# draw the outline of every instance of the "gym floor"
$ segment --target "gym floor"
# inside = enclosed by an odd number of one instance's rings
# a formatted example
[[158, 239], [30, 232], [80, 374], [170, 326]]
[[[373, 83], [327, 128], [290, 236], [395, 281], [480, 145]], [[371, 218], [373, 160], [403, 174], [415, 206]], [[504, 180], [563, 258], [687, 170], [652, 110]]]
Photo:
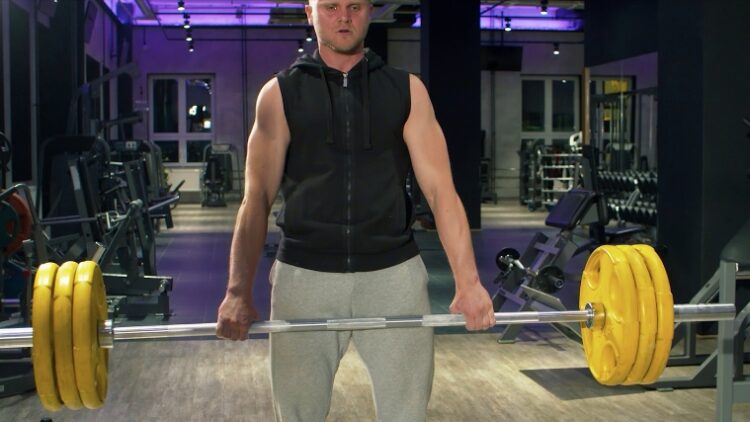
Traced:
[[[713, 419], [715, 389], [697, 389], [662, 392], [636, 387], [607, 387], [597, 384], [588, 372], [581, 347], [543, 324], [527, 326], [513, 345], [498, 345], [496, 332], [469, 334], [462, 330], [442, 330], [436, 338], [435, 375], [429, 411], [429, 421], [540, 421], [554, 418], [563, 421], [623, 421], [646, 420], [675, 421], [704, 421]], [[110, 356], [110, 388], [106, 406], [95, 411], [62, 411], [52, 414], [45, 412], [34, 393], [0, 399], [0, 421], [28, 421], [50, 416], [54, 421], [199, 421], [214, 420], [273, 421], [267, 361], [267, 339], [261, 338], [239, 343], [216, 341], [159, 341], [118, 343]], [[211, 209], [183, 203], [175, 209], [175, 228], [159, 234], [158, 272], [174, 277], [174, 289], [170, 297], [174, 314], [169, 319], [169, 323], [215, 322], [217, 307], [223, 295], [227, 273], [227, 259], [237, 205]], [[503, 246], [522, 250], [537, 230], [545, 230], [543, 212], [530, 213], [516, 202], [504, 202], [497, 205], [483, 205], [483, 230], [472, 233], [481, 275], [490, 291], [495, 274], [494, 255]], [[329, 421], [376, 421], [368, 375], [353, 346], [348, 349], [336, 378]], [[429, 273], [433, 313], [445, 313], [452, 297], [452, 278], [435, 232], [418, 231], [417, 236]], [[268, 270], [273, 258], [263, 256], [256, 276], [255, 295], [263, 318], [268, 318]], [[750, 404], [739, 404], [734, 407], [735, 420], [750, 420]], [[268, 243], [273, 245], [279, 234], [271, 220]], [[571, 274], [581, 273], [580, 263], [573, 261], [565, 271]], [[686, 374], [691, 368], [668, 368], [666, 375]], [[713, 347], [711, 338], [701, 338], [699, 347], [707, 350]], [[577, 292], [578, 284], [570, 281], [564, 289]], [[574, 295], [565, 295], [568, 306], [576, 306]], [[155, 321], [120, 321], [124, 324], [151, 323]]]

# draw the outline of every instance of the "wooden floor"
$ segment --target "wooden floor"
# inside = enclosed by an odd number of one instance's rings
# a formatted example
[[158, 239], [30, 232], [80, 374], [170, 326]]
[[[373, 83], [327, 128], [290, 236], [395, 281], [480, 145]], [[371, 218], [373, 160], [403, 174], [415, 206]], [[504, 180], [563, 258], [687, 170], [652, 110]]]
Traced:
[[[443, 335], [436, 337], [435, 376], [428, 421], [686, 421], [713, 421], [715, 389], [700, 389], [659, 392], [636, 387], [606, 387], [598, 385], [588, 373], [580, 346], [554, 332], [525, 330], [520, 342], [512, 345], [499, 345], [492, 334]], [[267, 340], [251, 340], [242, 343], [215, 341], [174, 341], [118, 343], [111, 356], [110, 389], [107, 405], [100, 410], [45, 412], [34, 393], [0, 400], [0, 421], [37, 421], [46, 416], [57, 422], [70, 421], [273, 421], [268, 370]], [[376, 421], [367, 372], [352, 346], [344, 358], [335, 382], [329, 421]], [[734, 407], [734, 421], [750, 421], [750, 405], [741, 404]]]

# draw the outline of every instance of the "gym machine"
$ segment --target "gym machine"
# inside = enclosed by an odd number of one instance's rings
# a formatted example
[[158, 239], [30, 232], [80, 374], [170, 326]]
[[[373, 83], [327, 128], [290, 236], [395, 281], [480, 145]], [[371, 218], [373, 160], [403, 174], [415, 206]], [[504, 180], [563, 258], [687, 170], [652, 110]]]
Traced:
[[[560, 233], [550, 237], [539, 231], [532, 238], [523, 254], [511, 249], [503, 249], [496, 255], [496, 263], [501, 271], [494, 281], [499, 287], [493, 298], [493, 307], [497, 312], [509, 301], [518, 306], [520, 311], [562, 311], [567, 309], [559, 298], [553, 295], [564, 286], [565, 278], [561, 268], [573, 257], [596, 246], [592, 240], [575, 232], [576, 227], [585, 224], [603, 224], [602, 216], [606, 215], [602, 209], [603, 205], [598, 195], [590, 190], [576, 188], [563, 195], [547, 217], [545, 224], [549, 227], [560, 228]], [[576, 324], [553, 324], [552, 326], [566, 336], [580, 342], [580, 330]], [[502, 343], [514, 342], [522, 327], [518, 325], [507, 325], [497, 340]]]
[[204, 207], [226, 207], [225, 195], [234, 191], [236, 184], [241, 193], [244, 179], [243, 171], [240, 164], [239, 155], [234, 145], [228, 144], [210, 144], [205, 146], [203, 153], [203, 160], [204, 166], [201, 179], [202, 183], [202, 195], [203, 197], [201, 205]]
[[[0, 194], [0, 329], [30, 323], [29, 309], [32, 294], [31, 289], [33, 282], [30, 269], [31, 265], [28, 258], [22, 251], [23, 242], [31, 236], [32, 230], [37, 230], [35, 217], [28, 204], [31, 196], [27, 186], [19, 185], [6, 189], [6, 173], [12, 154], [11, 141], [0, 131], [0, 170], [2, 174], [2, 186], [3, 190]], [[35, 385], [33, 376], [31, 354], [29, 350], [0, 350], [0, 398], [32, 391]]]
[[141, 161], [118, 163], [111, 162], [109, 145], [101, 139], [93, 136], [66, 136], [47, 139], [41, 148], [40, 183], [36, 204], [42, 225], [48, 228], [51, 238], [36, 240], [61, 251], [55, 262], [82, 259], [95, 259], [106, 272], [105, 278], [110, 294], [118, 297], [115, 308], [124, 315], [140, 316], [148, 314], [170, 315], [168, 293], [172, 287], [172, 278], [156, 275], [155, 238], [152, 214], [179, 200], [178, 196], [170, 197], [156, 204], [148, 204]]

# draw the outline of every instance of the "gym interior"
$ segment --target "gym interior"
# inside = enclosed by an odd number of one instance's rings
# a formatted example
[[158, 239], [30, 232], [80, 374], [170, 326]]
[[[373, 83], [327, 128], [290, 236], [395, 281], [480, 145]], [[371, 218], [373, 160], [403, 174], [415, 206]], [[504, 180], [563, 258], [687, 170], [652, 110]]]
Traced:
[[[487, 331], [469, 333], [460, 323], [435, 326], [435, 372], [428, 412], [429, 421], [640, 421], [750, 420], [750, 380], [746, 380], [749, 301], [750, 217], [750, 2], [738, 0], [636, 0], [613, 2], [574, 0], [375, 0], [366, 45], [389, 65], [415, 74], [424, 82], [446, 139], [454, 184], [466, 210], [478, 271], [502, 323]], [[0, 245], [3, 249], [0, 283], [0, 421], [274, 420], [268, 364], [268, 334], [258, 333], [243, 342], [219, 341], [209, 328], [184, 337], [120, 338], [118, 328], [214, 323], [227, 285], [229, 253], [238, 209], [243, 198], [247, 140], [255, 120], [257, 97], [262, 86], [302, 54], [312, 54], [318, 44], [304, 11], [305, 0], [1, 0], [0, 5], [0, 189]], [[50, 321], [64, 320], [57, 306], [42, 310], [44, 283], [68, 269], [71, 261], [100, 278], [107, 294], [90, 328], [100, 405], [95, 409], [52, 408], [46, 403], [75, 386], [60, 371], [78, 369], [60, 363], [70, 354]], [[428, 270], [432, 314], [447, 314], [456, 287], [433, 215], [412, 177], [405, 186], [414, 205], [414, 236]], [[377, 421], [368, 372], [351, 344], [336, 376], [328, 421]], [[269, 319], [271, 289], [268, 280], [281, 235], [275, 220], [283, 203], [279, 197], [270, 210], [266, 242], [255, 277], [253, 297], [263, 320]], [[116, 344], [107, 350], [104, 320], [113, 321]], [[596, 289], [610, 281], [616, 286], [604, 293]], [[603, 261], [625, 255], [625, 264]], [[44, 311], [47, 323], [31, 324]]]

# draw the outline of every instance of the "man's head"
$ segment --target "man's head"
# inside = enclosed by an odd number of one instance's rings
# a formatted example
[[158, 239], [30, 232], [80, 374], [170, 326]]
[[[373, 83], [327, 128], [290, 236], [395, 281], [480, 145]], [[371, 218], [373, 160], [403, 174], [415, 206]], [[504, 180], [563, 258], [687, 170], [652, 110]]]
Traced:
[[320, 44], [332, 50], [342, 54], [353, 54], [362, 50], [369, 25], [372, 8], [371, 0], [310, 0], [305, 7], [309, 23], [313, 25]]

